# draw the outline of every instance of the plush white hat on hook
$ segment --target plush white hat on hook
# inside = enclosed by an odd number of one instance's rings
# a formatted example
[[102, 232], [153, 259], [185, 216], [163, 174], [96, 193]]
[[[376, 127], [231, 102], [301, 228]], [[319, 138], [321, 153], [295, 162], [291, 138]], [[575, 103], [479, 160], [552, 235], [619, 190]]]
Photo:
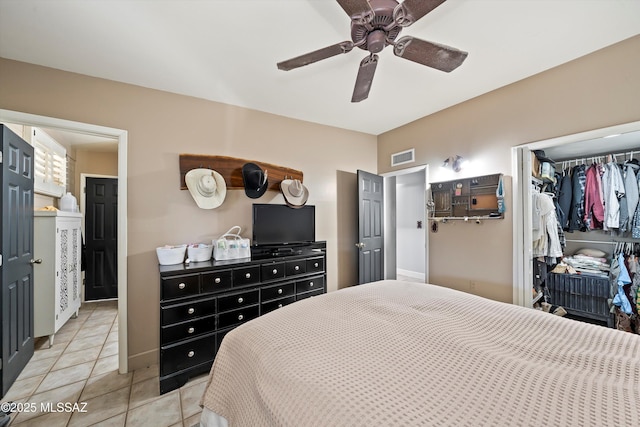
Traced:
[[188, 188], [198, 207], [205, 209], [212, 209], [221, 205], [226, 196], [226, 184], [223, 177], [217, 172], [210, 169], [199, 168], [190, 170], [185, 176], [185, 181]]

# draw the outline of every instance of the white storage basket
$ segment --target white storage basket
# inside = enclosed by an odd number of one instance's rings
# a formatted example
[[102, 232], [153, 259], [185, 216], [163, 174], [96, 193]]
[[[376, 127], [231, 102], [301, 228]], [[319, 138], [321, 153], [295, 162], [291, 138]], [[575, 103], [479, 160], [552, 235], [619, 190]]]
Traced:
[[176, 246], [168, 246], [160, 247], [156, 248], [157, 257], [160, 265], [169, 265], [180, 264], [184, 262], [185, 255], [186, 249], [186, 245], [180, 245]]
[[213, 248], [213, 245], [201, 244], [195, 244], [193, 245], [189, 245], [187, 249], [187, 258], [192, 262], [199, 262], [211, 260]]

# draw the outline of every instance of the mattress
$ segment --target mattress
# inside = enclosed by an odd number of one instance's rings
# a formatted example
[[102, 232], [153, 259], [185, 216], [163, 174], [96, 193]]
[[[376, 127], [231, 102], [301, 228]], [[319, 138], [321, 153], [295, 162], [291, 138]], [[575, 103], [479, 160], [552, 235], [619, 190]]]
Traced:
[[555, 316], [544, 312], [495, 301], [434, 285], [396, 281], [382, 281], [352, 287], [300, 301], [246, 323], [227, 334], [216, 356], [201, 403], [208, 418], [230, 426], [498, 426], [640, 426], [640, 336]]

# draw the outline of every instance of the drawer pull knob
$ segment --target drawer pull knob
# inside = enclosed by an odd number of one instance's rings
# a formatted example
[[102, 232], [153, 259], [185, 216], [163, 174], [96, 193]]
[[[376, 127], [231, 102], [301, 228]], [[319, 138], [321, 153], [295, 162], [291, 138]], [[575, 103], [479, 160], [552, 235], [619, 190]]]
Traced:
[[284, 306], [281, 304], [282, 303], [278, 304], [278, 308], [282, 308]]
[[294, 268], [295, 271], [298, 271], [300, 268], [297, 264]]
[[246, 273], [245, 276], [245, 278], [249, 279], [250, 277], [251, 279], [251, 274], [250, 273]]
[[244, 299], [241, 297], [239, 297], [237, 301], [239, 302], [237, 303], [241, 303], [240, 304], [244, 302]]
[[184, 289], [186, 287], [185, 283], [180, 283], [178, 286], [179, 289]]
[[281, 289], [278, 289], [277, 293], [280, 294], [284, 293], [282, 292], [284, 291], [280, 288]]
[[192, 350], [188, 352], [187, 356], [190, 358], [194, 356], [195, 354], [196, 353]]
[[189, 327], [191, 328], [188, 328], [188, 333], [191, 334], [195, 332], [195, 329], [193, 327]]
[[195, 309], [191, 307], [192, 308], [190, 308], [187, 310], [188, 314], [193, 314], [195, 311]]
[[219, 284], [221, 281], [222, 280], [218, 277], [216, 278], [215, 278], [214, 282], [215, 284]]
[[319, 263], [315, 262], [317, 263], [314, 263], [314, 267], [317, 268], [319, 267]]
[[278, 271], [277, 269], [273, 269], [272, 272], [275, 276], [276, 275]]
[[314, 285], [313, 281], [310, 281], [309, 284], [310, 287], [313, 287]]
[[241, 313], [239, 316], [238, 314], [238, 320], [240, 320], [240, 321], [244, 319], [244, 317]]

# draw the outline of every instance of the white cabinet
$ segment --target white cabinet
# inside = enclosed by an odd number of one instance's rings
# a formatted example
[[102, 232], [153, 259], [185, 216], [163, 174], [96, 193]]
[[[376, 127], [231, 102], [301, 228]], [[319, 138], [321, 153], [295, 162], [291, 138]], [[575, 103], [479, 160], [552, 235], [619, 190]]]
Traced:
[[62, 211], [35, 211], [34, 216], [34, 257], [36, 261], [34, 265], [34, 337], [49, 336], [49, 344], [52, 346], [54, 335], [67, 321], [73, 315], [77, 316], [81, 303], [81, 286], [82, 282], [81, 267], [81, 214]]

